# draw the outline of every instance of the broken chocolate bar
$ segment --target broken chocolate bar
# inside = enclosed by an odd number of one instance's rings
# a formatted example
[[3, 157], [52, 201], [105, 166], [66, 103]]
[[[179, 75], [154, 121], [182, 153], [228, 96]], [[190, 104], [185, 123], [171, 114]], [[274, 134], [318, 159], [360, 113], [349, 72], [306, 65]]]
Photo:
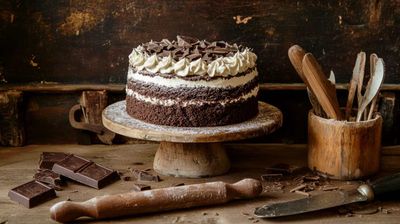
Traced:
[[55, 152], [43, 152], [40, 157], [39, 166], [40, 169], [47, 169], [51, 170], [54, 164], [55, 163], [64, 159], [70, 154]]
[[50, 170], [49, 170], [43, 169], [45, 170], [38, 170], [38, 171], [34, 176], [33, 178], [38, 181], [53, 186], [61, 187], [60, 186], [66, 185], [66, 182], [62, 180], [60, 175]]
[[10, 199], [18, 203], [23, 205], [28, 208], [31, 208], [56, 197], [56, 195], [55, 190], [48, 186], [44, 184], [34, 180], [14, 188], [9, 191], [8, 195]]
[[71, 154], [61, 161], [55, 163], [52, 170], [56, 173], [86, 185], [94, 188], [99, 189], [120, 178], [116, 171], [110, 169], [95, 163], [91, 161], [81, 157]]
[[133, 190], [136, 191], [141, 191], [150, 190], [151, 188], [150, 186], [143, 184], [134, 184], [133, 186]]

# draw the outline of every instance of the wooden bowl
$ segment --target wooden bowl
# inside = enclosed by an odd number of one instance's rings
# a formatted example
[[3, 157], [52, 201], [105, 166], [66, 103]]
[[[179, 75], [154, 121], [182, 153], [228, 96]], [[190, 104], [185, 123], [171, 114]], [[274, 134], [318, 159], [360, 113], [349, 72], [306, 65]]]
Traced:
[[308, 164], [309, 168], [324, 174], [333, 179], [346, 180], [350, 180], [357, 179], [372, 175], [378, 172], [380, 163], [381, 141], [382, 117], [378, 114], [372, 120], [357, 122], [341, 121], [319, 117], [310, 111], [308, 117]]

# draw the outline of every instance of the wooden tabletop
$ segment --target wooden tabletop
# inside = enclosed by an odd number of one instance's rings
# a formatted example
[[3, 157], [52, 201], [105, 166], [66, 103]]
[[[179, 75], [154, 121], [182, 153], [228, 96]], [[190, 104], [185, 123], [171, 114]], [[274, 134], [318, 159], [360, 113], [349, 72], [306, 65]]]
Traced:
[[[0, 223], [54, 223], [49, 217], [49, 208], [57, 202], [69, 199], [73, 201], [83, 201], [99, 195], [121, 193], [132, 190], [132, 185], [137, 181], [118, 181], [100, 190], [93, 189], [76, 183], [69, 182], [67, 187], [62, 191], [57, 192], [58, 197], [34, 208], [28, 209], [8, 199], [7, 193], [10, 189], [23, 183], [30, 181], [38, 165], [39, 157], [42, 151], [65, 152], [77, 154], [109, 167], [125, 172], [130, 168], [144, 169], [152, 167], [153, 157], [158, 145], [154, 144], [142, 144], [140, 145], [116, 145], [112, 146], [96, 145], [87, 146], [75, 145], [35, 145], [18, 148], [0, 148]], [[246, 223], [284, 223], [290, 221], [294, 223], [397, 223], [400, 218], [400, 201], [396, 200], [370, 203], [368, 207], [376, 210], [375, 214], [352, 214], [342, 209], [335, 208], [317, 212], [279, 219], [262, 219], [256, 218], [252, 215], [254, 208], [269, 202], [288, 200], [305, 196], [289, 192], [289, 190], [296, 186], [290, 179], [282, 183], [286, 186], [280, 190], [274, 190], [271, 186], [276, 183], [265, 181], [263, 183], [265, 190], [262, 197], [252, 200], [234, 201], [224, 205], [197, 208], [139, 216], [91, 222], [95, 223]], [[246, 177], [259, 178], [261, 174], [265, 173], [265, 168], [278, 163], [284, 163], [299, 166], [306, 166], [306, 145], [232, 144], [227, 146], [232, 162], [232, 169], [228, 174], [216, 177], [199, 179], [186, 179], [162, 176], [162, 182], [145, 182], [154, 189], [165, 187], [180, 183], [189, 184], [220, 180], [232, 183]], [[382, 174], [391, 173], [400, 169], [400, 146], [383, 148], [382, 165]], [[330, 184], [348, 187], [356, 186], [357, 182], [344, 182], [330, 181]], [[136, 165], [141, 162], [144, 165]]]

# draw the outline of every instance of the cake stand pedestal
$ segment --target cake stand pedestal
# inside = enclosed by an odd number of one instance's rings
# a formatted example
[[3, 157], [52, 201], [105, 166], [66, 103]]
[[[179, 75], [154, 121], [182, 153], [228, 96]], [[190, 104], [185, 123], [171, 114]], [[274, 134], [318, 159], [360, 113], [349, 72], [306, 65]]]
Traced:
[[161, 174], [182, 177], [196, 178], [220, 175], [227, 172], [231, 166], [225, 150], [221, 142], [245, 139], [268, 134], [279, 128], [282, 124], [282, 114], [279, 109], [269, 104], [263, 102], [259, 102], [259, 112], [257, 116], [247, 121], [241, 123], [223, 126], [209, 127], [176, 127], [150, 124], [133, 118], [127, 114], [125, 101], [120, 101], [107, 107], [103, 112], [102, 117], [104, 126], [112, 131], [125, 136], [144, 140], [159, 141], [160, 145], [155, 155], [153, 166], [154, 170]]

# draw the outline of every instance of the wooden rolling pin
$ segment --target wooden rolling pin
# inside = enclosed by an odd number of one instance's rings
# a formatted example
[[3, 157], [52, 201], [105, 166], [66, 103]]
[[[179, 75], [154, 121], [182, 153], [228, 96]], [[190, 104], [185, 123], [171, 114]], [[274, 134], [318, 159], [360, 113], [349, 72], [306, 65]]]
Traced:
[[64, 201], [57, 203], [50, 208], [51, 218], [56, 221], [64, 223], [73, 221], [80, 217], [86, 216], [99, 219], [139, 214], [163, 211], [200, 206], [219, 204], [225, 203], [234, 199], [253, 198], [259, 195], [262, 191], [262, 186], [259, 180], [247, 178], [233, 184], [228, 184], [220, 181], [207, 183], [157, 189], [139, 192], [131, 192], [122, 194], [99, 196], [83, 202], [76, 202]]

